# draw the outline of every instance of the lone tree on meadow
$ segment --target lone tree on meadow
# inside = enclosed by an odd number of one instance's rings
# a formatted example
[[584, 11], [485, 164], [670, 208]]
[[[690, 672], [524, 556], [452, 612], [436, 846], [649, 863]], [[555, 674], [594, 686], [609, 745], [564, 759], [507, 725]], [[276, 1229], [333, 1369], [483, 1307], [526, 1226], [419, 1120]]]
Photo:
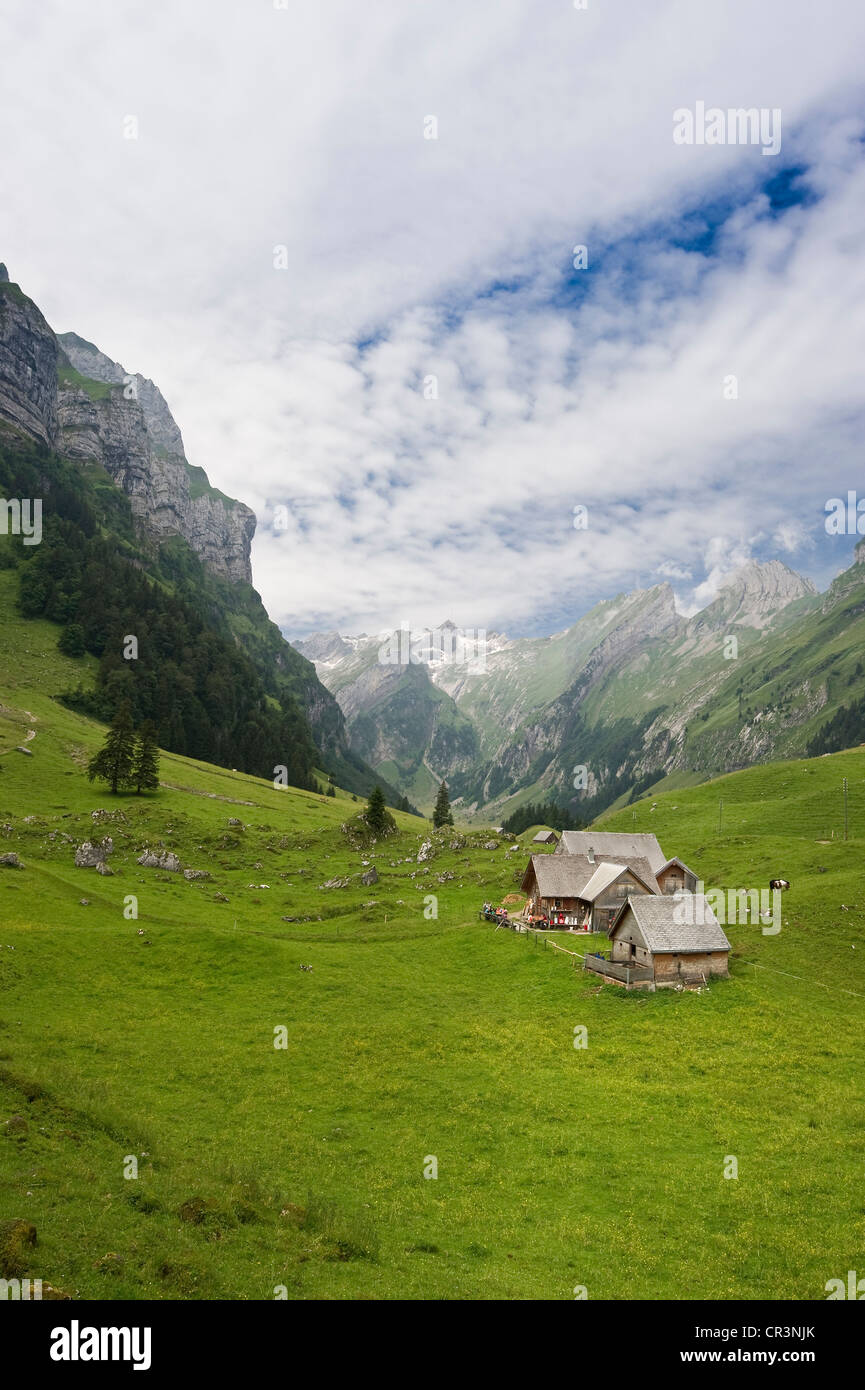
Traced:
[[450, 807], [449, 796], [446, 782], [442, 781], [437, 796], [432, 818], [433, 827], [437, 829], [447, 826], [453, 826], [454, 822]]
[[393, 822], [387, 810], [383, 793], [380, 786], [376, 785], [370, 794], [364, 816], [365, 820], [372, 831], [377, 834], [385, 834]]
[[138, 734], [133, 757], [133, 763], [130, 775], [130, 781], [138, 794], [145, 791], [158, 789], [159, 783], [159, 754], [156, 728], [152, 721], [147, 720], [141, 727]]
[[107, 782], [114, 794], [130, 782], [135, 752], [135, 736], [130, 705], [124, 702], [113, 720], [102, 749], [92, 757], [88, 765], [88, 777], [90, 781], [97, 779]]

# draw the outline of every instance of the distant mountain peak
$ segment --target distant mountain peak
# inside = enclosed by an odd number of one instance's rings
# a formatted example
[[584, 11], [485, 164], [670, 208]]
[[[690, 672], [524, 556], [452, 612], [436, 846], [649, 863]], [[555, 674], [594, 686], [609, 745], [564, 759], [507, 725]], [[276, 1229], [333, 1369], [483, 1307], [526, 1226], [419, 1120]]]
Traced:
[[9, 283], [10, 279], [8, 271], [5, 263], [0, 262], [0, 283]]
[[762, 594], [775, 594], [789, 601], [807, 594], [814, 594], [816, 590], [812, 581], [801, 575], [778, 559], [763, 561], [749, 560], [735, 570], [722, 585], [722, 590], [733, 589], [742, 592]]
[[699, 625], [724, 625], [732, 622], [757, 629], [765, 628], [777, 612], [796, 600], [817, 593], [814, 584], [781, 561], [776, 559], [767, 561], [748, 560], [731, 573], [722, 584], [713, 602], [694, 617]]

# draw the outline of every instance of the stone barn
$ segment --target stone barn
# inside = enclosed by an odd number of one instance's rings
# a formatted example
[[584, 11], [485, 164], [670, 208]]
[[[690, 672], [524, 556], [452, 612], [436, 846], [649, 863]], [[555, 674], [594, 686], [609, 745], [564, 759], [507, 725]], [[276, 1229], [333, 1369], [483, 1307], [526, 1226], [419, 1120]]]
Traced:
[[587, 958], [586, 967], [604, 975], [604, 965], [611, 965], [611, 978], [630, 984], [654, 987], [704, 983], [712, 976], [726, 977], [729, 973], [730, 944], [710, 905], [703, 894], [684, 893], [676, 895], [630, 897], [620, 909], [609, 931], [611, 946], [609, 963], [599, 958]]

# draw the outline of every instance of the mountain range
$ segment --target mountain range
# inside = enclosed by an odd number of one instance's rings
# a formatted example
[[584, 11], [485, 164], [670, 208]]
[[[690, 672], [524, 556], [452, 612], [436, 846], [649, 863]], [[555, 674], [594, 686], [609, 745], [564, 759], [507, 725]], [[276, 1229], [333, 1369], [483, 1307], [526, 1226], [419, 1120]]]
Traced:
[[711, 604], [691, 617], [680, 615], [669, 583], [602, 601], [568, 628], [549, 637], [515, 639], [488, 633], [484, 671], [424, 653], [418, 661], [380, 660], [397, 649], [392, 635], [316, 634], [297, 644], [338, 700], [345, 715], [353, 748], [421, 807], [429, 807], [438, 782], [444, 778], [464, 816], [503, 819], [524, 803], [553, 801], [589, 816], [664, 782], [694, 782], [758, 762], [805, 753], [830, 718], [865, 695], [860, 657], [865, 637], [865, 552], [861, 542], [852, 565], [823, 593], [780, 561], [748, 562], [729, 577]]

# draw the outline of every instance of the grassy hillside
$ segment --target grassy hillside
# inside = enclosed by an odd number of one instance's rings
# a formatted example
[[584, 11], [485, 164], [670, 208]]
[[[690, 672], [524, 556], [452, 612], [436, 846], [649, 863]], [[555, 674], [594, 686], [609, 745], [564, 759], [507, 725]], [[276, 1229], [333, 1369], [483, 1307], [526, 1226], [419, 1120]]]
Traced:
[[[862, 1004], [865, 994], [862, 872], [865, 752], [768, 767], [639, 803], [604, 824], [651, 830], [714, 884], [760, 886], [775, 872], [791, 879], [780, 936], [733, 927], [733, 977], [702, 993], [630, 995], [571, 968], [569, 958], [475, 920], [478, 901], [513, 893], [533, 831], [523, 833], [519, 856], [484, 849], [487, 833], [445, 833], [428, 863], [416, 861], [426, 824], [398, 813], [399, 836], [377, 845], [354, 845], [341, 828], [360, 803], [274, 788], [267, 782], [165, 754], [158, 796], [113, 798], [87, 781], [82, 768], [104, 730], [53, 700], [86, 666], [56, 654], [57, 628], [4, 613], [0, 641], [0, 853], [17, 852], [25, 868], [0, 868], [0, 1220], [23, 1216], [39, 1230], [27, 1271], [81, 1298], [272, 1298], [280, 1285], [290, 1298], [570, 1298], [579, 1283], [595, 1298], [821, 1298], [826, 1280], [862, 1263]], [[197, 882], [136, 864], [142, 847], [162, 843], [212, 879]], [[112, 878], [73, 867], [75, 845], [104, 833], [113, 836]], [[849, 777], [852, 840], [840, 842], [840, 777]], [[729, 1154], [739, 1157], [738, 1181], [721, 1176]], [[588, 1049], [574, 1050], [574, 1026], [588, 1027]], [[138, 920], [123, 917], [130, 894], [138, 898]], [[375, 865], [380, 881], [365, 887], [358, 876]], [[274, 1029], [285, 1027], [286, 1048], [274, 1048]], [[134, 1154], [139, 1177], [123, 1177]], [[423, 1178], [434, 1155], [439, 1177]]]

